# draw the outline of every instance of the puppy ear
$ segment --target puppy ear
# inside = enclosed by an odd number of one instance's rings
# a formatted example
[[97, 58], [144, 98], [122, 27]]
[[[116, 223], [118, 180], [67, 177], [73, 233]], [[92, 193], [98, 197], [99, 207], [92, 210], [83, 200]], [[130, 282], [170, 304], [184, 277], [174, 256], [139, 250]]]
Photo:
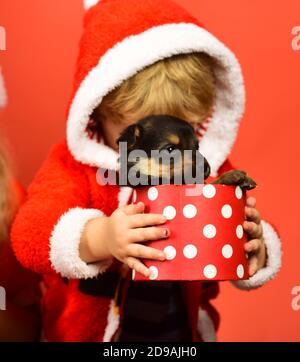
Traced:
[[141, 138], [142, 134], [142, 127], [136, 124], [134, 124], [124, 129], [117, 141], [118, 146], [120, 142], [127, 142], [128, 147], [131, 147], [136, 146], [139, 142]]

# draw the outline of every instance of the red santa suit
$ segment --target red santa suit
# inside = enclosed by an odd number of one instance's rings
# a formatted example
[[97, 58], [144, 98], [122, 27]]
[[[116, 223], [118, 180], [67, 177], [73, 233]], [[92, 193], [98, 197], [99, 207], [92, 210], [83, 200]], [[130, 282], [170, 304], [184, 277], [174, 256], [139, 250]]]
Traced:
[[[85, 16], [84, 31], [81, 41], [73, 92], [67, 119], [66, 140], [54, 147], [29, 188], [27, 200], [21, 209], [15, 221], [12, 232], [13, 245], [16, 255], [24, 265], [43, 275], [46, 291], [43, 302], [45, 339], [51, 341], [113, 341], [122, 325], [122, 313], [130, 276], [116, 281], [115, 275], [120, 273], [120, 262], [113, 258], [93, 264], [87, 264], [79, 257], [79, 242], [86, 223], [96, 217], [108, 216], [119, 206], [127, 203], [131, 190], [112, 185], [99, 185], [96, 172], [101, 168], [116, 170], [118, 154], [104, 143], [88, 136], [87, 128], [92, 112], [101, 102], [104, 96], [134, 74], [159, 60], [178, 54], [194, 52], [205, 52], [215, 59], [215, 68], [217, 93], [215, 107], [210, 124], [199, 144], [201, 152], [211, 164], [211, 178], [232, 167], [227, 158], [236, 137], [238, 127], [244, 108], [244, 84], [239, 63], [231, 51], [210, 33], [192, 16], [171, 0], [90, 0], [85, 2], [88, 9]], [[214, 341], [219, 318], [209, 301], [218, 294], [218, 284], [214, 282], [204, 283], [195, 281], [183, 283], [185, 301], [187, 306], [193, 341]], [[268, 254], [267, 266], [248, 280], [235, 282], [236, 286], [245, 289], [256, 288], [273, 278], [280, 268], [281, 253], [280, 241], [276, 233], [268, 223], [262, 222]], [[98, 292], [88, 291], [89, 287], [83, 280], [92, 281], [96, 279], [105, 281]], [[113, 285], [110, 291], [106, 289], [106, 285]]]

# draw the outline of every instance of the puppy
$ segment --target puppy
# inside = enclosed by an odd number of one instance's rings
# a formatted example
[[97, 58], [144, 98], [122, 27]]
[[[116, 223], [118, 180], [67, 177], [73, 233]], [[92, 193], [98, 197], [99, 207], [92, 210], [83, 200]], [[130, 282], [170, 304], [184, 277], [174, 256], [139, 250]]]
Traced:
[[[199, 142], [193, 127], [187, 122], [174, 116], [164, 115], [159, 115], [155, 116], [149, 116], [140, 120], [136, 123], [124, 129], [117, 141], [119, 147], [123, 141], [127, 143], [127, 148], [120, 148], [120, 156], [119, 160], [121, 173], [126, 171], [126, 186], [136, 187], [150, 185], [169, 184], [202, 183], [207, 179], [210, 174], [210, 167], [208, 161], [199, 153]], [[225, 173], [211, 183], [213, 184], [238, 185], [244, 190], [249, 190], [255, 188], [256, 184], [244, 171], [238, 170], [234, 170]], [[137, 156], [130, 158], [130, 153], [134, 150]], [[190, 177], [186, 183], [186, 175]], [[118, 181], [122, 178], [118, 175]], [[139, 156], [139, 151], [143, 152]]]

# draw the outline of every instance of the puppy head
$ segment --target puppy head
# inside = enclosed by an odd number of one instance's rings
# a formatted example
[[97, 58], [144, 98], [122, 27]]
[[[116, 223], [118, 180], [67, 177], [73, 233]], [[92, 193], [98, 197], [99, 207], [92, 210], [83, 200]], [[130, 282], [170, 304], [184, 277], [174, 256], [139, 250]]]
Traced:
[[134, 149], [138, 149], [139, 146], [148, 153], [152, 150], [158, 150], [171, 148], [183, 151], [185, 149], [194, 150], [198, 150], [198, 141], [193, 128], [190, 124], [176, 117], [165, 115], [161, 115], [157, 116], [149, 116], [126, 128], [121, 134], [117, 142], [128, 142], [128, 148]]
[[[157, 116], [149, 116], [126, 128], [121, 134], [117, 141], [118, 145], [121, 142], [127, 142], [127, 153], [136, 150], [143, 150], [147, 156], [141, 158], [135, 162], [128, 162], [128, 167], [134, 166], [136, 170], [142, 174], [155, 177], [169, 179], [171, 184], [176, 175], [182, 175], [187, 168], [194, 170], [197, 166], [197, 161], [196, 154], [200, 155], [198, 148], [199, 147], [198, 140], [193, 127], [187, 122], [179, 118], [167, 115], [159, 115]], [[210, 173], [210, 168], [208, 163], [204, 157], [204, 178], [208, 177]], [[159, 160], [153, 158], [153, 150], [159, 151], [162, 156], [166, 156]], [[182, 157], [185, 150], [192, 151], [188, 154], [192, 157]], [[182, 160], [178, 163], [176, 159], [179, 154]], [[164, 159], [169, 160], [169, 162], [164, 163]]]

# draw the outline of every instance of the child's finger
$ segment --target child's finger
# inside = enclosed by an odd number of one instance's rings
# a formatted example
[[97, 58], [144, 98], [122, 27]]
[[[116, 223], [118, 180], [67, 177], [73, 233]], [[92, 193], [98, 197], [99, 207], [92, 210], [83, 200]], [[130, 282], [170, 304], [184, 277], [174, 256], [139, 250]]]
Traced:
[[255, 209], [256, 205], [256, 198], [252, 196], [250, 197], [248, 197], [246, 201], [246, 205], [250, 207], [254, 207]]
[[133, 269], [137, 272], [141, 273], [142, 274], [146, 277], [148, 277], [150, 276], [150, 272], [148, 268], [139, 260], [137, 258], [131, 257], [127, 257], [125, 261], [128, 266], [132, 269]]
[[131, 216], [129, 220], [130, 226], [130, 227], [135, 228], [148, 226], [162, 224], [166, 222], [167, 220], [165, 216], [160, 214], [140, 214], [136, 215], [136, 214]]
[[246, 205], [245, 209], [245, 213], [248, 221], [252, 221], [258, 224], [261, 222], [261, 218], [260, 214], [256, 208], [252, 207], [247, 207]]
[[257, 256], [254, 255], [249, 258], [249, 275], [252, 276], [257, 272], [258, 268], [258, 260]]
[[259, 225], [254, 222], [250, 221], [244, 221], [243, 226], [244, 229], [251, 238], [254, 239], [261, 238], [262, 236], [262, 227], [260, 223]]
[[137, 204], [132, 204], [123, 206], [118, 209], [122, 211], [126, 214], [129, 215], [133, 215], [138, 213], [142, 213], [144, 211], [145, 207], [144, 203], [142, 202], [138, 202]]
[[262, 244], [262, 243], [261, 239], [252, 239], [252, 240], [246, 243], [245, 243], [244, 247], [246, 252], [250, 253], [251, 252], [255, 252], [259, 250]]
[[166, 259], [166, 257], [165, 253], [157, 249], [143, 245], [139, 244], [134, 244], [132, 243], [127, 246], [126, 250], [128, 254], [129, 255], [134, 257], [137, 258], [147, 259], [158, 260], [162, 261]]
[[153, 226], [154, 227], [150, 227], [131, 229], [129, 232], [129, 237], [132, 243], [133, 242], [144, 242], [152, 240], [156, 240], [163, 239], [168, 237], [170, 233], [169, 229], [165, 228], [161, 228]]

